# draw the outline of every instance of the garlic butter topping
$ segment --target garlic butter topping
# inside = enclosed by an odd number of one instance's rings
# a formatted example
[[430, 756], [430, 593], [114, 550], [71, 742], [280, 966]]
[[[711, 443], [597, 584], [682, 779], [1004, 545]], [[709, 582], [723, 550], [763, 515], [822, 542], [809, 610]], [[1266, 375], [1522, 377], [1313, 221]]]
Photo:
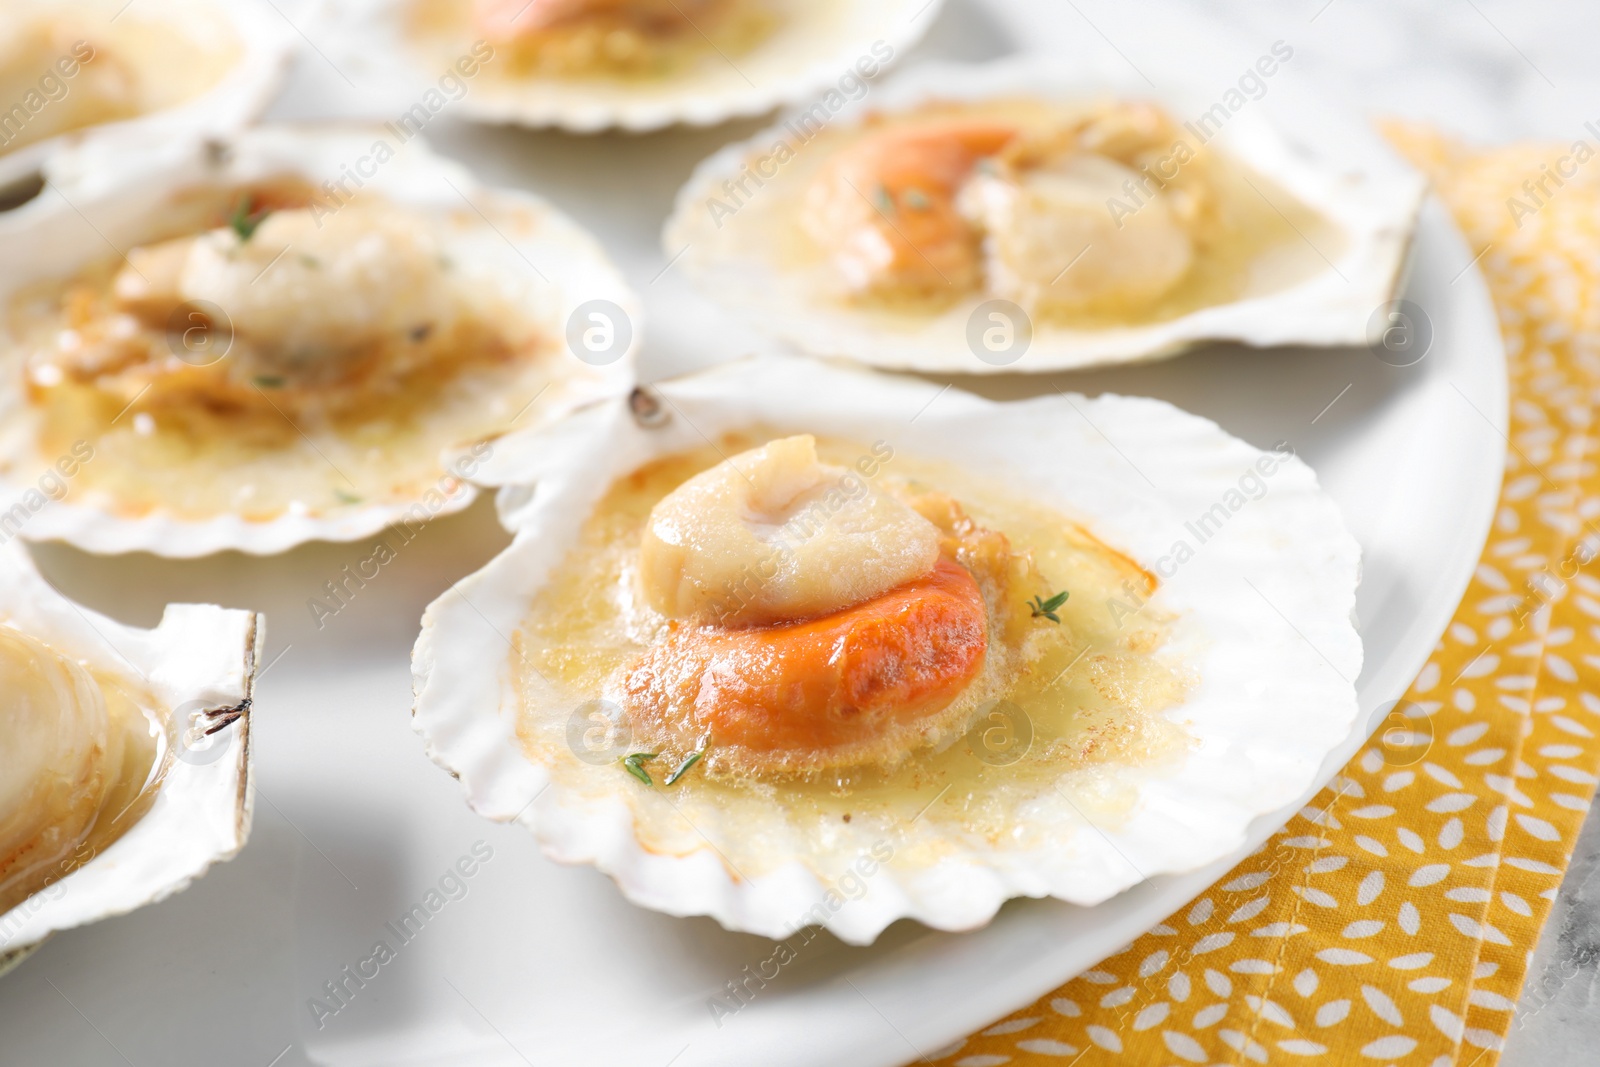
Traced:
[[727, 460], [690, 479], [655, 505], [642, 540], [641, 580], [647, 603], [667, 617], [728, 626], [765, 624], [824, 615], [860, 603], [931, 571], [939, 556], [938, 530], [910, 507], [872, 487], [858, 470], [819, 463], [813, 436], [801, 435], [773, 441]]

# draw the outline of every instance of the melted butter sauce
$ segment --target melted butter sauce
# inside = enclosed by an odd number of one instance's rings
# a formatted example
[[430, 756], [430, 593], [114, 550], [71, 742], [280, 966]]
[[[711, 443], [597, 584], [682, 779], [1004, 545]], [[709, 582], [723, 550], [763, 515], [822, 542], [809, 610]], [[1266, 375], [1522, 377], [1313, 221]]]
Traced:
[[[618, 481], [599, 505], [566, 559], [554, 570], [514, 639], [512, 660], [523, 702], [519, 733], [531, 758], [547, 766], [564, 785], [595, 797], [622, 794], [633, 809], [639, 840], [652, 851], [679, 855], [704, 847], [709, 837], [736, 876], [747, 877], [801, 854], [823, 869], [840, 869], [876, 839], [892, 840], [902, 862], [932, 862], [962, 842], [1022, 848], [1046, 843], [1067, 828], [1041, 824], [1030, 812], [1038, 798], [1055, 792], [1098, 821], [1124, 816], [1136, 798], [1121, 769], [1156, 765], [1181, 753], [1190, 741], [1162, 712], [1180, 703], [1192, 679], [1161, 651], [1170, 620], [1146, 611], [1118, 620], [1106, 608], [1111, 599], [1148, 598], [1156, 580], [1132, 561], [1059, 514], [950, 467], [895, 455], [874, 479], [878, 488], [909, 498], [931, 489], [954, 496], [980, 525], [1005, 533], [1014, 550], [1031, 553], [1039, 585], [991, 591], [990, 659], [999, 665], [997, 684], [973, 710], [974, 729], [939, 749], [916, 752], [897, 765], [807, 777], [736, 776], [718, 772], [712, 754], [670, 788], [661, 783], [683, 754], [666, 752], [647, 764], [656, 786], [638, 784], [616, 763], [575, 758], [568, 734], [572, 713], [603, 692], [611, 675], [632, 661], [664, 626], [635, 593], [637, 544], [652, 505], [685, 480], [728, 456], [782, 434], [753, 431], [720, 440], [717, 446], [659, 460]], [[822, 460], [846, 467], [870, 451], [861, 444], [818, 439]], [[1058, 624], [1031, 615], [1027, 602], [1071, 590]]]

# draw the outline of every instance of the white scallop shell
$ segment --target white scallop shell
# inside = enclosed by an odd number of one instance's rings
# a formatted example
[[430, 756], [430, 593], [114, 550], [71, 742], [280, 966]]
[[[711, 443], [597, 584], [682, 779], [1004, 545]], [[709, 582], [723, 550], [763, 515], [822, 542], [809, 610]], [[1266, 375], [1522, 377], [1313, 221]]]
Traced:
[[[419, 137], [403, 143], [391, 127], [283, 125], [253, 128], [228, 141], [157, 143], [136, 151], [96, 141], [52, 159], [47, 173], [62, 195], [46, 195], [0, 218], [0, 246], [29, 249], [29, 255], [0, 260], [0, 308], [18, 288], [43, 278], [66, 277], [115, 248], [128, 249], [161, 232], [166, 196], [176, 189], [208, 183], [247, 182], [283, 174], [304, 176], [315, 185], [338, 180], [383, 141], [400, 151], [365, 181], [367, 186], [416, 211], [444, 213], [471, 207], [484, 223], [449, 246], [459, 258], [522, 278], [535, 271], [541, 282], [529, 290], [528, 316], [548, 337], [565, 337], [568, 316], [582, 303], [603, 298], [618, 306], [632, 322], [632, 341], [623, 356], [601, 367], [584, 363], [569, 353], [561, 356], [562, 403], [553, 406], [553, 414], [631, 388], [642, 325], [639, 303], [595, 239], [545, 201], [528, 193], [486, 187], [460, 165], [438, 157]], [[171, 557], [196, 557], [230, 549], [258, 555], [275, 554], [307, 541], [356, 541], [400, 521], [414, 501], [347, 506], [332, 512], [287, 512], [268, 521], [248, 521], [232, 514], [197, 520], [159, 511], [133, 518], [69, 501], [51, 505], [30, 519], [23, 535], [32, 540], [62, 540], [90, 552], [109, 554], [144, 551]], [[0, 456], [28, 458], [14, 464], [10, 481], [0, 474], [0, 511], [34, 488], [28, 472], [47, 468], [54, 457], [31, 456], [15, 373], [0, 386]], [[469, 484], [429, 512], [433, 517], [464, 509], [476, 496]], [[507, 237], [506, 219], [529, 216], [538, 222], [530, 232]]]
[[[159, 18], [206, 27], [210, 33], [226, 32], [237, 39], [243, 50], [239, 63], [202, 95], [179, 105], [120, 121], [68, 132], [0, 156], [0, 190], [37, 171], [52, 154], [91, 138], [110, 138], [129, 145], [163, 143], [179, 138], [223, 135], [237, 131], [258, 118], [278, 93], [298, 38], [291, 24], [266, 0], [169, 0], [161, 6]], [[98, 12], [108, 20], [121, 15], [127, 0], [69, 0], [65, 3], [46, 5], [46, 9]], [[8, 0], [6, 7], [20, 9], [37, 6]], [[139, 14], [150, 17], [148, 8]]]
[[[663, 247], [701, 291], [750, 323], [812, 355], [842, 356], [878, 366], [936, 373], [1044, 372], [1167, 357], [1208, 341], [1233, 341], [1258, 346], [1368, 344], [1374, 312], [1396, 295], [1426, 183], [1364, 127], [1352, 132], [1334, 116], [1299, 114], [1290, 139], [1264, 112], [1272, 101], [1246, 103], [1212, 140], [1334, 223], [1346, 234], [1345, 248], [1331, 259], [1316, 250], [1328, 267], [1295, 284], [1150, 324], [1087, 329], [1035, 324], [1030, 345], [1016, 362], [1000, 366], [978, 358], [968, 339], [969, 319], [992, 294], [975, 294], [938, 315], [894, 317], [863, 312], [816, 292], [781, 259], [785, 242], [766, 226], [765, 206], [793, 202], [826, 155], [807, 151], [787, 121], [720, 151], [701, 163], [679, 194], [675, 211], [663, 230]], [[833, 122], [837, 126], [858, 121], [864, 113], [905, 110], [930, 101], [977, 100], [1026, 94], [1072, 103], [1106, 98], [1155, 100], [1181, 121], [1218, 105], [1217, 87], [1204, 92], [1173, 84], [1153, 88], [1125, 65], [1098, 69], [1075, 60], [1071, 65], [1026, 59], [981, 66], [930, 64], [896, 77]], [[748, 160], [770, 153], [780, 139], [799, 152], [742, 202], [731, 200], [726, 185]], [[710, 210], [714, 200], [736, 208], [732, 215]]]
[[13, 964], [49, 935], [155, 903], [185, 888], [215, 863], [232, 858], [247, 840], [252, 816], [250, 705], [263, 627], [256, 613], [197, 604], [169, 604], [157, 628], [146, 630], [128, 626], [72, 603], [41, 578], [23, 544], [14, 540], [0, 546], [0, 625], [10, 625], [153, 698], [167, 713], [184, 712], [185, 721], [171, 723], [175, 737], [189, 731], [211, 735], [207, 747], [184, 748], [189, 757], [173, 756], [154, 802], [141, 819], [92, 860], [0, 915], [0, 971]]
[[[796, 103], [835, 87], [878, 42], [892, 50], [891, 63], [917, 42], [936, 17], [944, 0], [765, 0], [787, 18], [783, 27], [748, 53], [712, 61], [681, 77], [653, 80], [531, 78], [490, 84], [480, 76], [455, 106], [463, 116], [479, 121], [593, 133], [613, 127], [639, 133], [678, 124], [707, 126]], [[447, 73], [449, 59], [423, 54], [401, 29], [403, 3], [394, 0], [344, 0], [325, 5], [325, 31], [316, 35], [327, 42], [332, 63], [364, 81], [386, 83], [396, 99], [412, 99]], [[464, 53], [473, 42], [462, 39], [456, 51]]]
[[[414, 653], [415, 723], [435, 761], [461, 780], [471, 807], [492, 820], [520, 822], [534, 833], [547, 855], [564, 863], [593, 863], [640, 905], [679, 915], [708, 914], [727, 927], [779, 938], [791, 934], [839, 872], [818, 871], [805, 855], [787, 855], [767, 873], [735, 879], [715, 853], [718, 835], [756, 835], [751, 827], [695, 823], [711, 846], [683, 856], [653, 854], [638, 843], [624, 791], [639, 787], [623, 773], [601, 801], [577, 796], [526, 756], [513, 731], [517, 712], [506, 636], [517, 631], [529, 606], [612, 481], [657, 457], [701, 446], [721, 432], [757, 425], [862, 440], [887, 439], [899, 453], [978, 469], [1087, 525], [1096, 536], [1167, 577], [1151, 603], [1178, 618], [1168, 642], [1200, 679], [1184, 703], [1167, 712], [1196, 742], [1174, 767], [1111, 767], [1105, 772], [1139, 797], [1127, 817], [1090, 823], [1062, 794], [1041, 795], [1027, 812], [1030, 825], [1071, 827], [1049, 847], [1026, 851], [956, 842], [936, 865], [919, 869], [888, 865], [824, 925], [846, 942], [865, 943], [902, 916], [952, 931], [982, 925], [1011, 896], [1049, 896], [1093, 906], [1149, 876], [1195, 869], [1240, 847], [1252, 819], [1290, 803], [1311, 784], [1324, 757], [1355, 726], [1362, 646], [1352, 624], [1360, 551], [1310, 469], [1291, 457], [1270, 478], [1270, 492], [1239, 509], [1219, 535], [1168, 576], [1163, 562], [1179, 539], [1197, 540], [1184, 524], [1220, 501], [1263, 454], [1206, 420], [1152, 399], [1058, 395], [1001, 404], [933, 384], [786, 357], [739, 361], [660, 386], [665, 421], [645, 429], [622, 401], [594, 405], [545, 430], [503, 439], [481, 477], [501, 486], [502, 519], [516, 537], [504, 553], [428, 607]], [[897, 857], [939, 831], [914, 824], [898, 828]], [[863, 853], [878, 833], [857, 822], [837, 828]], [[758, 832], [783, 837], [780, 824]]]

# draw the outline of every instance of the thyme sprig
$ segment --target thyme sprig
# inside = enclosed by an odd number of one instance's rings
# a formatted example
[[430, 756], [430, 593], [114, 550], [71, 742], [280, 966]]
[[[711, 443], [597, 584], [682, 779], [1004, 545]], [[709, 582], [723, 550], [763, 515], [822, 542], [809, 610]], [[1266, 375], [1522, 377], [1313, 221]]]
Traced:
[[1058, 624], [1062, 621], [1056, 611], [1069, 599], [1070, 591], [1063, 590], [1046, 600], [1036, 595], [1030, 603], [1030, 609], [1034, 618], [1044, 617]]
[[688, 756], [675, 768], [665, 780], [663, 784], [667, 786], [673, 785], [696, 763], [705, 755], [705, 749], [701, 748]]
[[[642, 764], [659, 757], [659, 753], [632, 753], [621, 760], [627, 772], [648, 786], [655, 784], [648, 771]], [[662, 783], [663, 786], [671, 786], [678, 782], [705, 754], [706, 750], [703, 743], [701, 748], [690, 754], [668, 773]]]
[[651, 787], [654, 783], [647, 770], [643, 767], [643, 763], [656, 758], [659, 753], [633, 753], [623, 758], [622, 763], [627, 771], [646, 785]]
[[258, 228], [273, 212], [269, 209], [253, 212], [253, 196], [245, 194], [238, 201], [228, 224], [238, 237], [241, 244], [249, 242]]

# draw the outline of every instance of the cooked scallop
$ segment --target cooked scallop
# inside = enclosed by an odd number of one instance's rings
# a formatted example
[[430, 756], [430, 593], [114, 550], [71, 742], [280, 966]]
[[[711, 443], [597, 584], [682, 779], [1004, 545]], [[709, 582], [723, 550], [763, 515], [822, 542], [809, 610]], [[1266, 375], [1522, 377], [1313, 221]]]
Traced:
[[0, 112], [0, 189], [35, 170], [53, 151], [86, 136], [113, 136], [130, 145], [171, 138], [229, 134], [252, 120], [267, 106], [280, 84], [293, 47], [294, 29], [267, 3], [257, 0], [174, 0], [158, 5], [132, 5], [120, 0], [3, 0], [0, 11], [8, 32], [0, 39], [0, 98], [7, 110]]
[[1183, 224], [1165, 192], [1156, 191], [1141, 211], [1115, 221], [1104, 205], [1122, 195], [1127, 184], [1139, 180], [1139, 174], [1120, 162], [1095, 154], [1074, 154], [1026, 172], [974, 176], [961, 193], [973, 230], [986, 236], [984, 266], [989, 291], [1036, 313], [1148, 306], [1176, 287], [1195, 265], [1197, 237]]
[[[153, 631], [130, 628], [71, 604], [39, 576], [20, 542], [0, 546], [0, 784], [0, 960], [13, 962], [54, 932], [122, 913], [171, 895], [243, 846], [250, 825], [249, 726], [260, 626], [254, 613], [197, 605], [171, 605]], [[16, 523], [15, 508], [0, 523]]]
[[0, 733], [0, 753], [8, 772], [0, 782], [0, 913], [9, 910], [47, 877], [51, 867], [67, 861], [98, 820], [121, 768], [124, 742], [129, 739], [124, 724], [112, 716], [104, 691], [83, 666], [21, 631], [0, 629], [0, 692], [5, 693], [5, 728]]
[[[428, 608], [414, 657], [417, 727], [483, 815], [525, 823], [556, 860], [599, 865], [637, 902], [676, 914], [710, 914], [731, 928], [782, 937], [801, 917], [860, 943], [906, 915], [947, 930], [983, 924], [1009, 896], [1046, 895], [1091, 905], [1151, 874], [1192, 869], [1236, 849], [1253, 818], [1290, 802], [1310, 785], [1326, 753], [1355, 727], [1360, 644], [1350, 623], [1359, 553], [1312, 474], [1285, 446], [1265, 453], [1157, 400], [1052, 396], [1013, 404], [799, 359], [745, 360], [576, 413], [547, 429], [506, 436], [477, 477], [494, 486], [513, 546]], [[866, 856], [874, 873], [857, 900], [812, 906]]]
[[1028, 60], [984, 67], [923, 67], [820, 127], [802, 113], [706, 160], [686, 184], [663, 234], [663, 252], [711, 299], [809, 354], [917, 370], [957, 373], [1052, 370], [1163, 357], [1205, 341], [1319, 345], [1365, 344], [1371, 313], [1395, 293], [1425, 186], [1381, 146], [1328, 134], [1328, 150], [1318, 150], [1320, 120], [1308, 115], [1291, 143], [1256, 104], [1234, 115], [1221, 105], [1208, 112], [1191, 93], [1098, 74], [1075, 79]]
[[[67, 540], [92, 551], [192, 556], [228, 549], [271, 554], [308, 540], [351, 540], [401, 521], [409, 531], [469, 504], [475, 492], [464, 480], [498, 434], [628, 387], [639, 326], [635, 301], [592, 239], [534, 197], [484, 188], [417, 142], [399, 145], [387, 129], [312, 132], [266, 127], [227, 143], [155, 145], [139, 152], [94, 145], [51, 164], [65, 196], [32, 204], [0, 222], [4, 241], [39, 249], [40, 255], [0, 266], [0, 407], [10, 419], [0, 438], [0, 488], [25, 489], [35, 470], [83, 448], [92, 455], [63, 486], [59, 501], [28, 524], [24, 537]], [[605, 345], [569, 338], [572, 321], [606, 323]], [[478, 451], [447, 467], [444, 452], [475, 443]], [[315, 181], [345, 168], [342, 187]]]
[[798, 434], [740, 454], [693, 478], [655, 505], [640, 546], [641, 588], [647, 602], [665, 617], [734, 625], [800, 619], [843, 610], [931, 571], [939, 557], [937, 529], [910, 507], [869, 486], [855, 470], [819, 462], [814, 437]]
[[979, 161], [993, 156], [1017, 136], [1016, 128], [1004, 123], [954, 120], [904, 125], [862, 138], [830, 158], [806, 189], [799, 210], [800, 225], [819, 248], [829, 254], [844, 286], [855, 294], [887, 296], [935, 293], [948, 286], [971, 286], [980, 275], [979, 234], [957, 211], [957, 198]]

